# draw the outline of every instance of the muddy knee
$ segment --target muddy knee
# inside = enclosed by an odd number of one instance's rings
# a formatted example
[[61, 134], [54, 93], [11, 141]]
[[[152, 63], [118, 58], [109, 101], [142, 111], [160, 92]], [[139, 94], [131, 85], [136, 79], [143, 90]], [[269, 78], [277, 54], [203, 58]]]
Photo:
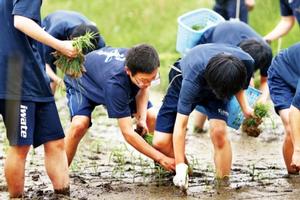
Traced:
[[225, 129], [216, 127], [216, 128], [211, 129], [211, 138], [213, 143], [216, 148], [221, 149], [225, 146], [224, 145], [228, 142], [226, 131]]
[[88, 128], [89, 125], [86, 123], [84, 123], [80, 121], [75, 120], [77, 121], [72, 121], [71, 127], [72, 131], [72, 132], [70, 136], [74, 138], [82, 138], [86, 132]]

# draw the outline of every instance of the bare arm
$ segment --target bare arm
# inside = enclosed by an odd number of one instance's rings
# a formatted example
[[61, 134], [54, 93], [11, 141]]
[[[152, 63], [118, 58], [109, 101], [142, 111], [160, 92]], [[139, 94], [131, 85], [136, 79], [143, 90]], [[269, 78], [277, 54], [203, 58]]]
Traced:
[[15, 28], [16, 28], [25, 34], [34, 39], [59, 51], [65, 55], [69, 57], [75, 57], [77, 54], [77, 50], [72, 46], [72, 42], [70, 41], [62, 41], [57, 39], [53, 37], [41, 28], [36, 22], [29, 18], [17, 15], [15, 15], [14, 18], [14, 24]]
[[148, 87], [144, 89], [140, 89], [136, 97], [137, 110], [136, 117], [137, 121], [137, 125], [143, 129], [142, 135], [148, 132], [148, 128], [146, 123], [147, 111], [147, 106], [149, 98], [149, 87]]
[[175, 164], [174, 159], [168, 157], [163, 154], [148, 144], [140, 135], [135, 132], [134, 131], [131, 124], [131, 118], [129, 117], [126, 117], [118, 119], [118, 123], [125, 140], [137, 150], [155, 161], [159, 162], [165, 169], [170, 170], [174, 170], [175, 168]]
[[176, 165], [181, 163], [185, 163], [185, 144], [186, 130], [189, 116], [178, 113], [177, 112], [176, 120], [174, 128], [173, 138], [173, 142], [175, 158]]
[[258, 102], [262, 103], [266, 103], [267, 100], [269, 96], [269, 88], [267, 82], [267, 77], [261, 76], [260, 90], [262, 91], [262, 94], [258, 101]]
[[237, 99], [239, 103], [243, 113], [246, 118], [247, 118], [253, 115], [253, 109], [250, 107], [244, 90], [240, 90], [235, 96]]
[[61, 81], [61, 78], [56, 75], [53, 71], [51, 67], [50, 68], [49, 64], [46, 64], [46, 72], [49, 77], [55, 82], [57, 82]]
[[292, 28], [295, 22], [295, 20], [294, 16], [282, 16], [280, 21], [274, 29], [269, 33], [265, 36], [264, 35], [264, 40], [268, 41], [272, 41], [277, 39], [287, 34]]

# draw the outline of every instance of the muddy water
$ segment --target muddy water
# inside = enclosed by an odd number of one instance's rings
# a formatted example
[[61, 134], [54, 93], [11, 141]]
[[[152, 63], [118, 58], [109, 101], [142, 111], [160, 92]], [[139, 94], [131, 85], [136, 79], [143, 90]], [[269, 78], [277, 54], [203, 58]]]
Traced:
[[[269, 119], [262, 125], [263, 133], [257, 138], [251, 138], [240, 132], [229, 129], [233, 152], [233, 162], [230, 187], [219, 187], [214, 185], [213, 148], [208, 134], [196, 134], [192, 132], [192, 123], [189, 124], [187, 143], [187, 153], [194, 172], [189, 182], [190, 186], [187, 193], [182, 193], [172, 185], [172, 174], [165, 172], [154, 165], [153, 161], [140, 154], [131, 147], [126, 145], [115, 120], [108, 119], [103, 108], [99, 106], [94, 114], [93, 126], [81, 143], [75, 159], [70, 169], [71, 183], [71, 199], [110, 199], [176, 199], [180, 200], [189, 199], [299, 199], [300, 191], [300, 177], [284, 178], [286, 173], [281, 153], [281, 149], [283, 134], [283, 128], [278, 117], [272, 114], [273, 122]], [[26, 170], [26, 199], [57, 199], [53, 196], [50, 182], [46, 174], [43, 163], [43, 148], [39, 147], [28, 155]], [[3, 123], [0, 124], [1, 133], [0, 138], [0, 199], [8, 199], [7, 187], [4, 180], [3, 167], [7, 145]], [[64, 98], [59, 98], [57, 102], [62, 122], [65, 128], [69, 126], [68, 112]], [[158, 102], [161, 97], [153, 100]]]

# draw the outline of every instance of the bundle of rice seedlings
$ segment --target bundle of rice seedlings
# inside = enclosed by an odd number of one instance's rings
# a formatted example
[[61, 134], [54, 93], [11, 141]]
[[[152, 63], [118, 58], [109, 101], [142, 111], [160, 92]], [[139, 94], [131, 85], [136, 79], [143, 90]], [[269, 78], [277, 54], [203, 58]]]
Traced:
[[60, 68], [63, 73], [68, 75], [73, 78], [78, 78], [82, 76], [82, 74], [86, 72], [86, 70], [84, 66], [83, 67], [84, 59], [84, 52], [90, 49], [94, 49], [95, 47], [92, 41], [96, 33], [86, 32], [86, 34], [82, 36], [74, 38], [73, 41], [73, 47], [77, 49], [78, 53], [77, 57], [73, 58], [68, 57], [57, 51], [53, 53], [53, 54], [56, 59], [57, 60], [53, 63], [59, 68]]
[[[147, 133], [142, 136], [145, 141], [149, 144], [152, 145], [153, 137], [153, 133]], [[134, 131], [140, 135], [141, 135], [143, 131], [142, 127], [138, 127], [138, 125]]]
[[269, 114], [268, 112], [269, 110], [269, 105], [260, 103], [259, 103], [255, 105], [254, 110], [254, 116], [246, 119], [243, 122], [242, 127], [242, 131], [246, 133], [247, 133], [247, 135], [254, 137], [258, 137], [262, 131], [259, 127], [259, 126], [263, 121], [262, 119], [270, 115]]
[[153, 134], [149, 133], [148, 133], [143, 136], [143, 137], [146, 142], [151, 145], [154, 143], [152, 143], [153, 141]]

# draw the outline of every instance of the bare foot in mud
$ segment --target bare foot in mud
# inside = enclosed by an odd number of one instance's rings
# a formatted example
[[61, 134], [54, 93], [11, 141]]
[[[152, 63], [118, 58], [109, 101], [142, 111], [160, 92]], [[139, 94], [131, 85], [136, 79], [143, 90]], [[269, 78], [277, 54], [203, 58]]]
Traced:
[[67, 188], [57, 189], [54, 190], [54, 194], [58, 195], [69, 196], [70, 196], [70, 187], [65, 187]]
[[195, 126], [193, 132], [199, 134], [203, 134], [207, 133], [207, 129], [200, 128]]
[[294, 151], [292, 158], [291, 167], [292, 167], [296, 170], [294, 171], [299, 171], [300, 169], [300, 152], [298, 149]]
[[215, 189], [219, 189], [227, 187], [231, 186], [230, 185], [230, 180], [229, 176], [226, 176], [222, 178], [215, 177], [214, 182], [213, 180], [214, 187]]

